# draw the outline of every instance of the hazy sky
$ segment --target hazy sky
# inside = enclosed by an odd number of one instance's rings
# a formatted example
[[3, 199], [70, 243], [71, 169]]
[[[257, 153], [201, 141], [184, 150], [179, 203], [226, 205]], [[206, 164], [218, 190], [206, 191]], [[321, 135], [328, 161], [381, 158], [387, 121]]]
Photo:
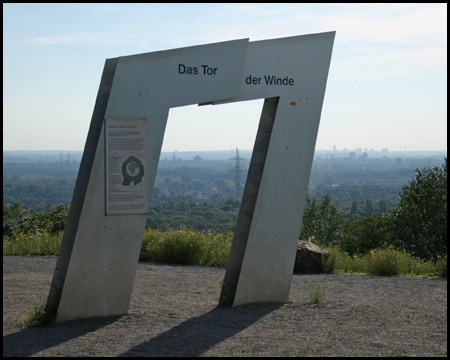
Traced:
[[[330, 31], [337, 31], [334, 46], [316, 149], [366, 148], [399, 150], [447, 150], [447, 4], [199, 4], [3, 4], [3, 150], [83, 150], [105, 60], [115, 57], [244, 38], [251, 41]], [[218, 106], [190, 106], [171, 110], [162, 151], [252, 149], [263, 100]]]

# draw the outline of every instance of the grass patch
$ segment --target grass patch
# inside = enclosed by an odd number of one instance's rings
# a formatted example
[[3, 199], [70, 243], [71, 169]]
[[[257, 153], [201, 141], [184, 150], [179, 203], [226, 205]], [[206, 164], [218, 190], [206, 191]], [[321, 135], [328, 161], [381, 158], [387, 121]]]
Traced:
[[[225, 267], [227, 262], [233, 237], [233, 232], [223, 232], [199, 231], [184, 229], [155, 230], [148, 227], [145, 232], [140, 254], [139, 261], [170, 263], [174, 264]], [[426, 261], [413, 256], [405, 252], [386, 246], [384, 248], [372, 250], [367, 255], [356, 255], [352, 256], [342, 251], [336, 246], [325, 247], [331, 253], [327, 258], [323, 257], [322, 267], [324, 273], [358, 273], [380, 275], [440, 276], [447, 277], [447, 256], [441, 257], [435, 261]], [[3, 255], [33, 255], [54, 256], [58, 255], [63, 233], [53, 234], [42, 232], [34, 235], [21, 233], [13, 236], [3, 236]]]
[[326, 247], [330, 254], [323, 264], [324, 272], [331, 273], [357, 273], [379, 275], [399, 275], [422, 276], [436, 276], [447, 277], [447, 256], [439, 258], [436, 262], [423, 260], [389, 246], [381, 249], [371, 250], [367, 255], [352, 256], [343, 252], [337, 247]]
[[352, 257], [346, 253], [342, 252], [338, 247], [334, 246], [324, 248], [330, 252], [328, 258], [323, 258], [323, 269], [328, 273], [367, 273], [366, 262], [364, 258], [356, 257]]
[[49, 308], [46, 303], [47, 303], [47, 297], [43, 296], [38, 298], [32, 296], [37, 299], [31, 300], [28, 298], [23, 300], [26, 304], [24, 308], [22, 308], [22, 317], [23, 323], [22, 328], [26, 329], [29, 327], [46, 326], [55, 324], [56, 313], [56, 309]]
[[47, 232], [43, 232], [38, 234], [26, 234], [20, 233], [11, 237], [3, 236], [3, 255], [35, 255], [54, 256], [58, 255], [63, 233], [55, 234], [51, 234]]
[[322, 303], [325, 307], [326, 303], [326, 291], [328, 286], [324, 284], [322, 288], [319, 283], [317, 283], [314, 289], [309, 292], [309, 297], [311, 302], [317, 304]]
[[226, 266], [231, 246], [233, 236], [233, 232], [218, 233], [201, 231], [197, 231], [186, 229], [176, 230], [172, 229], [161, 231], [150, 229], [146, 229], [140, 255], [140, 261], [159, 262], [188, 265], [219, 266]]

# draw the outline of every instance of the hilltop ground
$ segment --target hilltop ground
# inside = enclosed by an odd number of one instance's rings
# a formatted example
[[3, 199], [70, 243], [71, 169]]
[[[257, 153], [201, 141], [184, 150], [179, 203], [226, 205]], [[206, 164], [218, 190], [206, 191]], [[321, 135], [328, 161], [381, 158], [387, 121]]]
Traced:
[[[45, 328], [21, 329], [21, 310], [27, 297], [47, 295], [56, 262], [54, 257], [16, 256], [3, 256], [3, 356], [447, 356], [447, 279], [356, 275], [294, 275], [290, 295], [290, 302], [284, 305], [264, 303], [238, 307], [233, 309], [217, 307], [220, 290], [216, 283], [224, 277], [224, 269], [139, 263], [128, 315], [72, 321]], [[308, 294], [317, 283], [328, 285], [326, 306], [310, 303]]]

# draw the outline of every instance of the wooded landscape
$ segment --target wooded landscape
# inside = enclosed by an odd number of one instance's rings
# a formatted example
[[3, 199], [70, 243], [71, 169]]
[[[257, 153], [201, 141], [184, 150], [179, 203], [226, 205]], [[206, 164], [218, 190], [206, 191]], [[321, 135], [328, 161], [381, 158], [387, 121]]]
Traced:
[[[446, 255], [447, 223], [447, 158], [441, 166], [426, 166], [414, 170], [397, 159], [395, 167], [379, 168], [379, 161], [351, 164], [334, 158], [329, 161], [315, 160], [310, 179], [323, 178], [322, 183], [309, 188], [299, 239], [310, 240], [322, 246], [337, 246], [347, 254], [363, 254], [380, 247], [391, 245], [423, 258], [433, 258]], [[242, 194], [242, 190], [236, 193], [229, 170], [230, 166], [222, 161], [201, 161], [195, 160], [161, 161], [157, 176], [146, 226], [156, 229], [189, 229], [201, 231], [227, 232], [235, 229]], [[3, 176], [3, 235], [49, 232], [55, 234], [63, 230], [73, 191], [79, 162], [4, 163]], [[340, 178], [344, 182], [336, 186], [330, 178]], [[373, 174], [378, 174], [382, 184], [378, 184]], [[411, 175], [408, 182], [404, 182], [406, 174]]]
[[[184, 226], [195, 229], [234, 230], [235, 223], [246, 178], [246, 172], [240, 173], [241, 189], [236, 195], [235, 182], [235, 174], [230, 171], [234, 165], [233, 161], [213, 158], [213, 154], [206, 154], [214, 159], [208, 160], [195, 155], [190, 160], [162, 158], [159, 163], [156, 181], [153, 191], [148, 223], [155, 227]], [[410, 158], [382, 158], [351, 160], [347, 157], [326, 158], [315, 156], [310, 177], [309, 196], [314, 199], [319, 199], [329, 194], [333, 202], [337, 200], [340, 211], [348, 218], [355, 216], [369, 216], [373, 214], [389, 213], [391, 208], [397, 204], [403, 186], [415, 177], [415, 167], [438, 166], [442, 164], [442, 158], [432, 157]], [[72, 160], [61, 153], [52, 156], [37, 155], [20, 158], [4, 154], [3, 175], [3, 203], [9, 205], [20, 202], [21, 207], [31, 213], [43, 211], [51, 211], [61, 203], [70, 206], [80, 163], [79, 157], [72, 155]], [[248, 168], [249, 159], [247, 159], [244, 169]]]

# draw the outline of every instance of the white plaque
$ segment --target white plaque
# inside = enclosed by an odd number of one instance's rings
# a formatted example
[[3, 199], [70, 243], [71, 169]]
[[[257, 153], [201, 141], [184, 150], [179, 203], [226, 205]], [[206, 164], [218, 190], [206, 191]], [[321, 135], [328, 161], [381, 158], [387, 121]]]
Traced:
[[147, 157], [147, 119], [105, 119], [105, 152], [106, 204], [106, 215], [131, 214], [146, 214], [148, 210]]

